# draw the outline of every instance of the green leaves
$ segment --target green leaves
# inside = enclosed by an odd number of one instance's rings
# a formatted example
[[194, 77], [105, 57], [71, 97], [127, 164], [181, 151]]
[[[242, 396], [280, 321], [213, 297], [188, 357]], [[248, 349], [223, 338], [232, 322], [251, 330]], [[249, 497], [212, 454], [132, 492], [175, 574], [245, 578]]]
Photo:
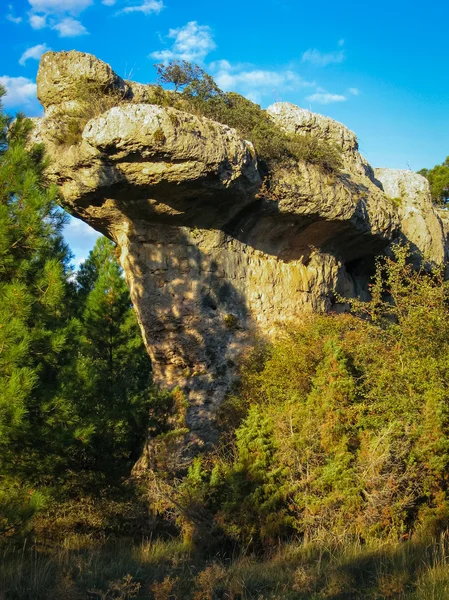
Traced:
[[[302, 322], [284, 329], [275, 345], [255, 352], [256, 356], [244, 369], [240, 394], [228, 405], [233, 417], [227, 421], [234, 427], [224, 433], [224, 446], [202, 463], [200, 499], [196, 498], [196, 505], [209, 512], [213, 521], [227, 536], [247, 544], [269, 544], [280, 536], [297, 532], [309, 539], [325, 536], [341, 539], [397, 538], [427, 528], [437, 514], [449, 512], [448, 492], [449, 452], [449, 286], [439, 270], [417, 272], [408, 264], [408, 247], [396, 247], [393, 257], [379, 261], [369, 302], [353, 301], [353, 308], [363, 319], [348, 315], [304, 315]], [[236, 424], [234, 406], [240, 399], [240, 419]], [[183, 485], [191, 485], [188, 477]]]
[[113, 473], [123, 473], [136, 457], [145, 433], [151, 378], [151, 365], [144, 348], [123, 275], [115, 257], [113, 243], [102, 237], [78, 274], [76, 289], [68, 265], [71, 256], [60, 235], [66, 218], [56, 203], [56, 188], [46, 186], [43, 176], [44, 159], [40, 148], [26, 148], [26, 138], [32, 124], [20, 116], [12, 128], [8, 147], [0, 159], [0, 475], [12, 474], [21, 481], [36, 485], [51, 481], [55, 487], [63, 483], [68, 471], [73, 474], [88, 469]]
[[[328, 172], [338, 172], [342, 165], [341, 153], [335, 145], [310, 134], [300, 135], [285, 133], [275, 124], [265, 110], [261, 109], [259, 105], [234, 92], [225, 93], [218, 87], [213, 78], [200, 67], [185, 61], [171, 61], [167, 64], [161, 63], [155, 65], [158, 73], [158, 82], [174, 84], [176, 94], [172, 93], [171, 104], [185, 111], [201, 115], [234, 128], [245, 138], [253, 143], [259, 159], [268, 169], [278, 162], [287, 165], [292, 161], [299, 160], [315, 165]], [[167, 101], [166, 96], [162, 93], [159, 103], [164, 106]], [[183, 92], [177, 92], [182, 88]]]

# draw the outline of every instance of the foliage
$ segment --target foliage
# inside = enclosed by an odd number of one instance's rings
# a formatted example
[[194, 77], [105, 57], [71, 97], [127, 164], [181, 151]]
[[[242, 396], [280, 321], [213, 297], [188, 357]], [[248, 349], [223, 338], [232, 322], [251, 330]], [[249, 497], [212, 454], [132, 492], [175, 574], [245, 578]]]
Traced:
[[15, 479], [10, 480], [3, 478], [0, 485], [0, 537], [4, 537], [8, 538], [20, 533], [26, 532], [30, 527], [31, 522], [34, 516], [45, 507], [47, 500], [44, 493], [31, 489], [27, 489], [22, 486]]
[[341, 167], [341, 156], [337, 148], [328, 142], [310, 134], [288, 134], [282, 131], [272, 120], [266, 111], [262, 110], [260, 106], [233, 92], [224, 94], [220, 93], [205, 98], [201, 96], [187, 98], [186, 106], [189, 110], [234, 128], [246, 139], [252, 141], [259, 159], [268, 167], [280, 162], [288, 163], [295, 160], [299, 160], [316, 165], [330, 172], [338, 172]]
[[240, 420], [231, 419], [235, 427], [233, 436], [225, 435], [226, 444], [213, 455], [196, 462], [178, 490], [177, 502], [184, 507], [181, 518], [199, 527], [197, 516], [209, 515], [209, 528], [218, 527], [224, 537], [244, 544], [271, 545], [277, 538], [295, 534], [307, 539], [319, 538], [402, 539], [425, 532], [436, 533], [449, 524], [448, 482], [449, 442], [448, 382], [449, 378], [449, 286], [440, 270], [416, 273], [407, 262], [407, 248], [397, 246], [394, 258], [378, 263], [370, 302], [352, 301], [353, 312], [365, 316], [335, 315], [306, 317], [303, 323], [289, 330], [244, 374]]
[[68, 288], [67, 275], [68, 250], [62, 241], [61, 230], [64, 223], [64, 216], [55, 203], [57, 193], [54, 187], [45, 188], [42, 183], [43, 164], [41, 148], [25, 149], [25, 139], [31, 124], [19, 116], [11, 130], [9, 146], [0, 159], [0, 294], [2, 301], [0, 308], [0, 418], [1, 469], [7, 462], [15, 472], [22, 472], [22, 462], [19, 457], [25, 455], [39, 443], [43, 425], [41, 409], [47, 414], [54, 410], [51, 406], [58, 372], [65, 359], [71, 325], [63, 307]]
[[[272, 120], [269, 115], [256, 104], [234, 92], [224, 93], [217, 85], [213, 78], [200, 67], [185, 61], [172, 60], [168, 64], [160, 63], [155, 65], [160, 83], [172, 83], [175, 87], [176, 96], [172, 96], [161, 89], [154, 101], [163, 106], [172, 106], [197, 115], [206, 117], [234, 128], [245, 138], [253, 142], [257, 154], [265, 169], [273, 167], [275, 163], [289, 163], [298, 159], [313, 164], [329, 172], [338, 172], [342, 166], [341, 155], [336, 146], [318, 137], [307, 134], [286, 134]], [[183, 87], [182, 93], [177, 91]]]
[[153, 66], [156, 68], [158, 82], [162, 84], [173, 84], [176, 92], [181, 88], [191, 83], [194, 79], [198, 79], [200, 76], [200, 71], [197, 72], [198, 66], [192, 64], [186, 61], [173, 60], [168, 63], [158, 63]]
[[154, 65], [158, 74], [158, 82], [162, 84], [172, 83], [175, 87], [175, 92], [184, 87], [184, 93], [190, 97], [197, 97], [203, 100], [207, 100], [218, 95], [222, 95], [221, 91], [216, 84], [211, 76], [208, 74], [198, 65], [190, 63], [184, 60], [171, 60], [168, 64], [160, 63]]
[[[168, 64], [160, 63], [155, 65], [158, 75], [158, 81], [163, 84], [173, 84], [175, 88], [174, 92], [165, 91], [160, 85], [154, 87], [151, 101], [161, 106], [171, 106], [187, 112], [206, 117], [234, 128], [246, 139], [252, 141], [263, 168], [270, 170], [278, 162], [286, 164], [299, 160], [315, 165], [328, 172], [338, 172], [342, 165], [341, 154], [336, 146], [316, 136], [309, 134], [287, 134], [280, 129], [260, 106], [235, 93], [224, 93], [217, 85], [213, 78], [199, 66], [185, 61], [172, 60]], [[82, 80], [77, 83], [76, 107], [67, 113], [56, 117], [57, 125], [54, 138], [57, 143], [71, 145], [79, 143], [87, 121], [101, 114], [110, 108], [128, 101], [126, 95], [119, 91], [110, 90], [87, 80]], [[159, 130], [155, 135], [155, 140], [159, 143], [164, 143], [163, 132]]]
[[6, 92], [5, 88], [0, 84], [0, 153], [4, 151], [7, 145], [7, 127], [10, 121], [9, 117], [3, 112], [2, 99]]
[[83, 424], [78, 425], [77, 436], [84, 446], [72, 458], [87, 468], [111, 473], [116, 468], [120, 469], [136, 460], [146, 432], [147, 415], [151, 386], [151, 364], [144, 347], [137, 321], [122, 272], [115, 257], [114, 244], [105, 238], [99, 238], [88, 258], [81, 266], [76, 278], [77, 286], [76, 301], [79, 323], [79, 342], [76, 360], [70, 365], [70, 380], [65, 381], [65, 390], [76, 398], [77, 412]]
[[297, 540], [287, 543], [278, 543], [261, 557], [245, 552], [234, 552], [228, 557], [220, 553], [207, 557], [192, 553], [177, 540], [166, 541], [150, 539], [142, 543], [127, 540], [91, 541], [89, 545], [75, 539], [66, 540], [58, 549], [8, 547], [1, 553], [0, 588], [4, 600], [86, 600], [139, 598], [143, 600], [374, 600], [384, 599], [419, 600], [446, 600], [449, 593], [448, 558], [449, 544], [446, 534], [432, 540], [394, 544], [379, 543], [365, 544], [356, 541], [303, 543]]
[[68, 266], [71, 256], [61, 236], [66, 217], [56, 203], [57, 189], [45, 183], [42, 147], [26, 147], [26, 139], [31, 127], [31, 122], [19, 116], [9, 130], [9, 139], [0, 160], [0, 355], [0, 534], [8, 535], [26, 530], [28, 522], [44, 504], [44, 498], [63, 497], [87, 487], [90, 491], [113, 485], [129, 470], [138, 455], [145, 436], [149, 399], [155, 395], [151, 385], [151, 364], [144, 347], [124, 279], [115, 257], [113, 243], [101, 238], [75, 280]]
[[449, 199], [449, 155], [441, 165], [437, 165], [431, 169], [423, 169], [418, 172], [429, 180], [432, 198], [436, 204], [446, 204]]

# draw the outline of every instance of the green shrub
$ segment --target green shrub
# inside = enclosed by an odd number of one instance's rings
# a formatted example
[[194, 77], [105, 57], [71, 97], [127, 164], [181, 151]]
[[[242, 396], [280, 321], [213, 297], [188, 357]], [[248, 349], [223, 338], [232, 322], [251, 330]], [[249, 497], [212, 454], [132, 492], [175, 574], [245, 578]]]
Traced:
[[2, 479], [0, 486], [0, 541], [28, 532], [32, 525], [33, 519], [45, 506], [47, 499], [43, 492], [27, 488], [14, 480]]
[[[160, 85], [154, 86], [152, 103], [164, 107], [174, 107], [193, 114], [206, 117], [236, 129], [240, 135], [252, 142], [263, 168], [269, 170], [279, 163], [290, 163], [298, 160], [318, 166], [328, 173], [338, 172], [342, 166], [341, 153], [335, 145], [310, 134], [287, 134], [280, 129], [260, 106], [234, 92], [226, 93], [219, 89], [213, 78], [200, 67], [184, 61], [171, 61], [166, 65], [161, 63], [155, 65], [160, 83], [172, 83], [175, 87], [175, 92], [166, 91]], [[57, 130], [53, 137], [57, 143], [68, 146], [80, 143], [83, 130], [88, 121], [113, 107], [128, 101], [124, 92], [107, 89], [97, 83], [82, 78], [77, 84], [76, 95], [77, 107], [65, 114], [57, 117]], [[155, 141], [162, 142], [162, 133], [155, 132]]]
[[282, 131], [272, 120], [266, 111], [256, 104], [234, 92], [219, 94], [207, 98], [199, 97], [190, 97], [184, 100], [182, 108], [224, 124], [236, 129], [242, 136], [253, 143], [258, 157], [269, 168], [280, 162], [287, 163], [296, 160], [301, 160], [318, 166], [329, 172], [338, 172], [342, 165], [340, 152], [335, 146], [328, 142], [309, 134], [288, 134]]
[[397, 247], [394, 258], [379, 262], [372, 288], [372, 300], [368, 302], [352, 301], [353, 312], [365, 315], [364, 319], [351, 315], [314, 315], [285, 331], [276, 344], [267, 347], [244, 373], [239, 410], [235, 408], [239, 396], [225, 404], [232, 417], [221, 421], [231, 427], [224, 435], [225, 444], [214, 455], [197, 460], [177, 492], [179, 505], [184, 507], [181, 518], [205, 529], [204, 519], [208, 517], [224, 537], [241, 543], [270, 545], [278, 538], [294, 534], [310, 539], [325, 537], [332, 539], [403, 539], [411, 536], [436, 535], [447, 527], [449, 511], [447, 473], [449, 469], [449, 285], [438, 268], [431, 273], [416, 273], [407, 263], [407, 248]]

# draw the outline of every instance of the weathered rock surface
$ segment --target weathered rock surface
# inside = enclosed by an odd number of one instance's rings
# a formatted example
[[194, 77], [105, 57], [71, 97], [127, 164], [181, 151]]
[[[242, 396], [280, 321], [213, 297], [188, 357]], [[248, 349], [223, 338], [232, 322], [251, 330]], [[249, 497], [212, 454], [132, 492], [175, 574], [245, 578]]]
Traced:
[[401, 232], [403, 236], [411, 245], [411, 249], [416, 251], [426, 260], [436, 263], [441, 264], [447, 260], [447, 243], [441, 219], [433, 205], [428, 182], [424, 177], [410, 170], [398, 170], [378, 168], [374, 172], [376, 177], [381, 183], [385, 192], [392, 198], [396, 199], [401, 223]]
[[[366, 296], [372, 258], [401, 237], [437, 263], [446, 260], [446, 246], [441, 222], [431, 205], [426, 180], [413, 173], [383, 169], [374, 171], [359, 154], [356, 136], [340, 123], [282, 102], [267, 109], [274, 120], [287, 131], [317, 135], [341, 147], [344, 167], [340, 173], [327, 173], [311, 165], [299, 162], [296, 168], [279, 168], [272, 176], [269, 190], [262, 184], [254, 148], [229, 127], [191, 114], [146, 103], [151, 96], [151, 87], [120, 80], [110, 67], [90, 55], [73, 52], [44, 54], [39, 70], [37, 91], [46, 115], [35, 123], [34, 139], [44, 142], [52, 161], [47, 175], [60, 186], [63, 198], [73, 213], [116, 241], [149, 354], [152, 358], [156, 382], [170, 386], [180, 385], [189, 399], [188, 423], [192, 438], [200, 443], [214, 440], [211, 418], [235, 377], [235, 363], [255, 334], [272, 337], [280, 323], [300, 318], [303, 311], [332, 309], [335, 293]], [[71, 146], [56, 144], [55, 137], [66, 102], [76, 102], [76, 79], [88, 77], [109, 89], [123, 90], [127, 100], [86, 123], [80, 142]]]

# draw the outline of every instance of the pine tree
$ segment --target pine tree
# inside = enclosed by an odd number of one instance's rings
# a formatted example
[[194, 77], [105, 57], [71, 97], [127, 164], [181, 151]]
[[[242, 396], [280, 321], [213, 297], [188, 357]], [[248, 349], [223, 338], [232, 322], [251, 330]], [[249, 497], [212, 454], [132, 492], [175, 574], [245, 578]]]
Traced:
[[32, 124], [20, 114], [9, 130], [7, 139], [6, 130], [9, 120], [0, 110], [0, 531], [8, 532], [21, 528], [42, 504], [42, 495], [36, 492], [25, 491], [24, 485], [36, 484], [52, 459], [54, 435], [48, 438], [49, 418], [54, 419], [54, 399], [58, 384], [59, 368], [66, 362], [71, 321], [64, 308], [69, 285], [67, 267], [70, 257], [61, 235], [65, 217], [56, 204], [57, 192], [55, 187], [44, 185], [43, 171], [45, 164], [41, 147], [28, 148], [25, 142]]
[[143, 344], [135, 313], [132, 307], [127, 287], [120, 267], [115, 257], [114, 244], [105, 238], [100, 238], [88, 258], [80, 268], [76, 279], [78, 287], [78, 309], [82, 335], [78, 356], [74, 384], [81, 392], [78, 404], [81, 413], [87, 424], [85, 435], [90, 441], [90, 466], [99, 468], [114, 457], [116, 466], [137, 458], [145, 433], [148, 416], [148, 405], [151, 386], [151, 364]]
[[9, 142], [0, 159], [0, 298], [0, 324], [0, 442], [3, 457], [9, 455], [19, 437], [26, 444], [36, 444], [31, 431], [26, 441], [23, 432], [38, 420], [40, 409], [48, 399], [48, 393], [56, 380], [59, 362], [65, 351], [68, 321], [64, 309], [64, 298], [67, 291], [67, 265], [70, 253], [60, 237], [65, 217], [56, 204], [57, 190], [53, 187], [44, 187], [42, 172], [44, 166], [41, 147], [26, 149], [25, 138], [31, 127], [30, 122], [19, 116], [11, 129]]

